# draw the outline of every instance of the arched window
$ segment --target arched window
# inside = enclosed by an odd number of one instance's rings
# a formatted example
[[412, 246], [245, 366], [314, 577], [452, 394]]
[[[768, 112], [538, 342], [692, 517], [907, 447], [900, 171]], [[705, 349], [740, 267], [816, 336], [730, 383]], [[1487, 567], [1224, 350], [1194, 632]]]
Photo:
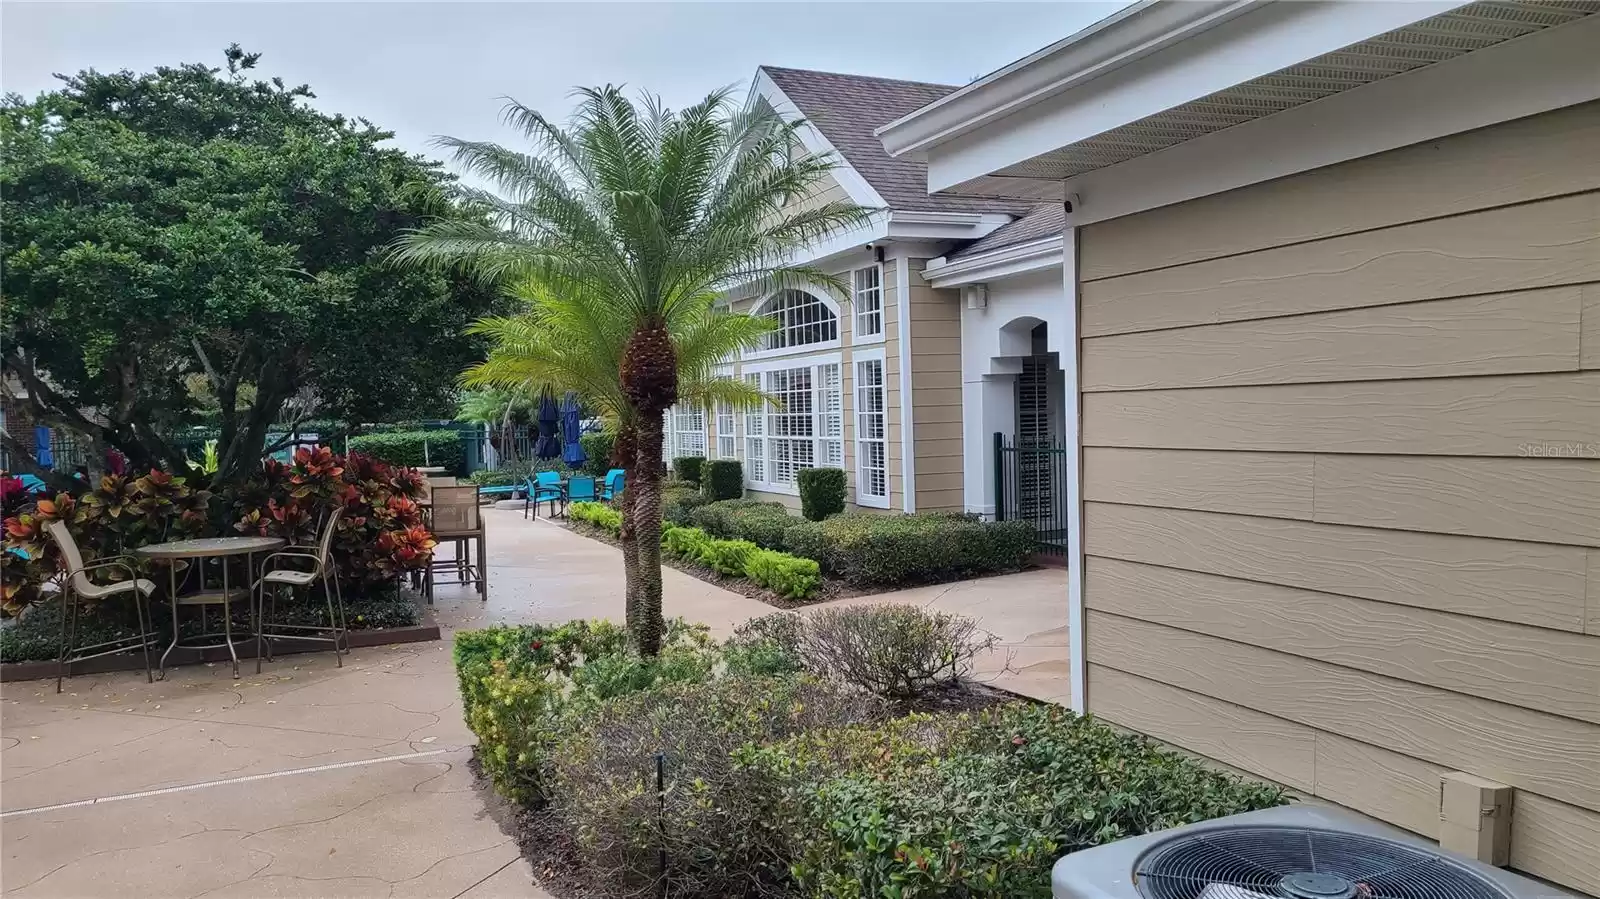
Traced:
[[766, 302], [759, 313], [774, 321], [775, 327], [764, 339], [762, 349], [777, 350], [835, 341], [839, 338], [837, 315], [829, 305], [819, 297], [801, 290], [788, 289], [780, 292]]

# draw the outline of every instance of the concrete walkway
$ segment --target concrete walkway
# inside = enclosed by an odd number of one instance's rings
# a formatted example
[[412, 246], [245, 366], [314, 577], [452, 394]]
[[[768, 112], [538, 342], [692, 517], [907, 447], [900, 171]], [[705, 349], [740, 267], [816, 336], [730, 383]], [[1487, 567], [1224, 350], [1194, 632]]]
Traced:
[[[622, 617], [621, 557], [615, 549], [544, 522], [524, 522], [519, 512], [489, 511], [490, 600], [483, 604], [466, 588], [441, 587], [436, 608], [444, 642], [356, 650], [339, 670], [327, 653], [287, 656], [233, 682], [225, 665], [183, 667], [153, 686], [139, 673], [76, 677], [59, 697], [50, 681], [6, 684], [0, 692], [0, 893], [22, 897], [447, 897], [544, 897], [513, 842], [489, 819], [466, 765], [472, 739], [462, 720], [450, 654], [450, 631], [498, 623]], [[1065, 691], [1065, 633], [1046, 626], [1058, 610], [1064, 623], [1065, 579], [1059, 572], [1034, 572], [881, 596], [978, 616], [1010, 645], [1012, 671], [995, 682], [1049, 699]], [[707, 622], [720, 636], [771, 607], [668, 569], [665, 573], [667, 614]]]

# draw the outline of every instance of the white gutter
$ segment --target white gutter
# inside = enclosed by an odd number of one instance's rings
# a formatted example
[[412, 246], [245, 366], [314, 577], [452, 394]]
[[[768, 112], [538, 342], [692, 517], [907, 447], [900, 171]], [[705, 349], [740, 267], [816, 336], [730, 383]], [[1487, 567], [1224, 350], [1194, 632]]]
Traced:
[[1063, 267], [1065, 242], [1063, 235], [1059, 234], [954, 260], [943, 257], [931, 261], [923, 273], [924, 278], [935, 288], [947, 288], [999, 280], [1027, 272]]

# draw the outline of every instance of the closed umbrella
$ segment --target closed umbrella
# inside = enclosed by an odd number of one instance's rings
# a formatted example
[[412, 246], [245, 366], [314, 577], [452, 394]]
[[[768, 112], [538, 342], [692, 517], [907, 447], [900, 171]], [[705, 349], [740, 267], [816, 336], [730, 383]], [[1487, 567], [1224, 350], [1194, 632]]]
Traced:
[[564, 443], [562, 456], [565, 463], [571, 468], [577, 468], [587, 460], [580, 441], [581, 427], [581, 413], [575, 392], [569, 390], [564, 397], [561, 413]]
[[561, 455], [561, 444], [556, 436], [559, 414], [556, 403], [552, 395], [546, 391], [541, 397], [537, 418], [539, 436], [534, 449], [534, 455], [541, 460], [551, 460]]

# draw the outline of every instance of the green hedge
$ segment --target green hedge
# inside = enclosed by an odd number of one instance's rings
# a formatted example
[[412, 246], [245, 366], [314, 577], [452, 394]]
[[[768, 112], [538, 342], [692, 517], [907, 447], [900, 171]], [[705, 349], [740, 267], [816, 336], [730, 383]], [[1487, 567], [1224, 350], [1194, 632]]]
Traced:
[[677, 480], [694, 486], [698, 488], [701, 483], [704, 464], [707, 460], [702, 456], [683, 456], [672, 459], [672, 470]]
[[440, 466], [460, 475], [464, 466], [464, 449], [460, 434], [453, 430], [429, 430], [425, 431], [404, 431], [356, 436], [349, 439], [349, 450], [362, 453], [388, 463], [409, 467]]
[[892, 586], [915, 582], [933, 582], [1021, 569], [1036, 551], [1037, 538], [1035, 529], [1028, 521], [988, 522], [946, 513], [923, 513], [908, 515], [853, 514], [837, 515], [821, 522], [797, 522], [784, 531], [784, 546], [789, 552], [817, 560], [824, 570], [856, 586]]
[[543, 471], [557, 471], [567, 475], [573, 472], [560, 460], [536, 460], [501, 464], [500, 468], [495, 470], [481, 469], [468, 475], [467, 480], [471, 483], [486, 487], [513, 485], [519, 485], [535, 473]]
[[785, 598], [799, 600], [810, 599], [821, 586], [821, 570], [815, 561], [760, 547], [747, 540], [724, 540], [713, 537], [700, 528], [667, 526], [663, 533], [662, 543], [664, 552], [671, 556], [705, 565], [724, 575], [745, 577]]
[[830, 516], [844, 511], [847, 486], [845, 472], [840, 468], [818, 468], [804, 469], [798, 472], [797, 481], [803, 517], [812, 521], [821, 521]]
[[615, 434], [610, 432], [594, 432], [580, 435], [579, 444], [586, 457], [584, 472], [601, 478], [612, 468], [611, 457], [615, 442]]
[[709, 502], [697, 488], [679, 485], [665, 488], [662, 492], [662, 516], [664, 522], [681, 526], [690, 525], [693, 511]]
[[702, 483], [702, 489], [710, 502], [742, 499], [744, 490], [743, 484], [744, 480], [742, 464], [737, 460], [715, 459], [706, 461]]
[[764, 548], [784, 550], [783, 532], [798, 520], [782, 503], [740, 499], [716, 502], [695, 510], [691, 515], [692, 523], [719, 538], [748, 540]]

